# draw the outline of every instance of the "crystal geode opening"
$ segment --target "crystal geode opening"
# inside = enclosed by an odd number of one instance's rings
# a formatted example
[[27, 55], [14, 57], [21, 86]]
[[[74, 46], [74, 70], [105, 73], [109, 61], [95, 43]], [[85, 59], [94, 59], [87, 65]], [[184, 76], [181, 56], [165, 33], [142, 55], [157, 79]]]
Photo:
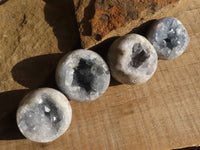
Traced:
[[68, 98], [74, 101], [81, 102], [87, 102], [95, 100], [99, 97], [105, 92], [109, 85], [110, 81], [110, 73], [109, 69], [107, 65], [101, 56], [95, 52], [90, 50], [80, 49], [79, 49], [65, 55], [60, 61], [57, 67], [56, 72], [56, 81], [59, 88], [62, 92], [66, 94]]
[[137, 68], [142, 65], [144, 61], [150, 57], [150, 56], [149, 52], [147, 48], [142, 46], [140, 43], [136, 43], [132, 48], [131, 60], [130, 65], [135, 68]]
[[166, 44], [166, 48], [167, 47], [172, 50], [174, 46], [172, 45], [171, 40], [172, 39], [167, 38], [165, 39], [164, 40]]
[[27, 94], [22, 100], [17, 110], [16, 118], [17, 124], [21, 132], [24, 136], [32, 141], [37, 142], [43, 143], [50, 142], [61, 136], [68, 129], [71, 122], [72, 114], [72, 110], [69, 102], [65, 95], [64, 95], [60, 92], [54, 89], [50, 88], [39, 88]]
[[62, 113], [61, 113], [53, 102], [49, 100], [50, 98], [51, 97], [43, 96], [42, 97], [43, 102], [40, 105], [41, 109], [43, 110], [45, 115], [49, 120], [50, 121], [52, 122], [52, 126], [58, 130], [60, 125], [59, 124], [59, 123], [62, 119]]
[[49, 127], [50, 131], [54, 134], [56, 134], [58, 131], [60, 127], [60, 122], [62, 119], [62, 114], [57, 108], [54, 103], [49, 100], [50, 98], [46, 96], [41, 96], [40, 101], [37, 105], [36, 103], [35, 105], [31, 110], [27, 111], [22, 119], [24, 121], [25, 125], [24, 127], [27, 128], [28, 131], [36, 132], [40, 132], [41, 128], [43, 128], [43, 126]]
[[180, 37], [177, 36], [175, 31], [174, 28], [175, 28], [173, 24], [171, 24], [168, 31], [167, 32], [167, 38], [164, 39], [165, 47], [170, 48], [168, 49], [173, 50], [173, 47], [174, 49], [177, 45], [177, 41], [178, 41]]
[[159, 20], [153, 25], [149, 31], [148, 36], [147, 36], [149, 41], [151, 42], [155, 49], [159, 57], [159, 59], [169, 60], [170, 59], [174, 59], [183, 54], [183, 53], [186, 49], [190, 40], [186, 29], [182, 23], [177, 19], [172, 17], [166, 17]]
[[94, 82], [98, 76], [102, 75], [103, 73], [103, 68], [100, 66], [96, 64], [94, 60], [88, 60], [81, 58], [76, 68], [74, 68], [74, 70], [72, 86], [79, 86], [89, 94], [92, 92], [97, 92], [95, 88]]

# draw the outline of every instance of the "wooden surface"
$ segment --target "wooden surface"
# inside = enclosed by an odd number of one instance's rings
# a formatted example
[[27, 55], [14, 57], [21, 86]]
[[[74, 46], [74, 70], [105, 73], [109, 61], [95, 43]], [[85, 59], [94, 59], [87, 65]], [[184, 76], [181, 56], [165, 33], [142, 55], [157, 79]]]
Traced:
[[[36, 86], [32, 87], [19, 80], [13, 75], [9, 76], [8, 82], [4, 81], [4, 86], [1, 86], [0, 102], [1, 106], [0, 127], [0, 149], [3, 150], [52, 150], [120, 150], [166, 150], [200, 145], [200, 0], [191, 0], [190, 4], [185, 12], [176, 15], [183, 23], [188, 30], [191, 40], [189, 46], [184, 54], [180, 57], [174, 60], [168, 61], [159, 61], [158, 69], [152, 79], [145, 84], [138, 86], [112, 84], [104, 95], [97, 100], [89, 103], [79, 103], [70, 101], [72, 106], [73, 114], [72, 123], [69, 129], [63, 136], [51, 143], [43, 144], [35, 143], [23, 138], [19, 133], [13, 121], [15, 117], [14, 109], [20, 99], [28, 92], [28, 88], [35, 88]], [[12, 62], [16, 61], [20, 66], [20, 61], [30, 63], [35, 60], [39, 61], [40, 55], [45, 53], [45, 43], [47, 47], [51, 43], [44, 42], [41, 53], [37, 52], [31, 56], [26, 54], [26, 60], [17, 59], [10, 62], [11, 68], [15, 66]], [[50, 58], [56, 61], [55, 57], [41, 57], [41, 59], [45, 59], [50, 62]], [[48, 27], [46, 31], [49, 35], [54, 34]], [[38, 57], [29, 60], [29, 57], [36, 56]], [[57, 52], [49, 50], [48, 54]], [[28, 69], [19, 67], [16, 72], [22, 69]], [[8, 84], [12, 84], [12, 88], [8, 88]], [[32, 34], [38, 39], [37, 34]], [[7, 5], [11, 5], [8, 0]], [[41, 61], [41, 65], [46, 63]], [[6, 65], [1, 62], [1, 66]], [[13, 53], [13, 56], [18, 54]], [[1, 52], [6, 50], [1, 50]]]

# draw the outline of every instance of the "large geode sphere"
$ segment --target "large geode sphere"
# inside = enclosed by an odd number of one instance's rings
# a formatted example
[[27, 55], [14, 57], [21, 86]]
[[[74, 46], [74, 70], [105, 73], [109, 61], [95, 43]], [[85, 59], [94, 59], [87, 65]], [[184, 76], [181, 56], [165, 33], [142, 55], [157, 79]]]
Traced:
[[158, 59], [156, 52], [154, 48], [148, 40], [142, 36], [135, 34], [128, 34], [122, 37], [121, 37], [115, 41], [114, 42], [109, 49], [108, 56], [108, 61], [111, 72], [111, 75], [118, 81], [125, 84], [140, 84], [144, 83], [150, 79], [154, 73], [157, 67], [157, 63]]
[[108, 88], [110, 81], [110, 74], [109, 69], [107, 65], [103, 59], [98, 54], [94, 52], [89, 50], [80, 49], [75, 51], [74, 51], [67, 54], [60, 60], [56, 70], [56, 81], [59, 88], [62, 92], [66, 94], [69, 99], [80, 102], [86, 102], [94, 100], [101, 96], [106, 90]]
[[158, 55], [160, 59], [173, 59], [181, 55], [185, 50], [190, 40], [187, 32], [185, 28], [181, 22], [177, 19], [172, 17], [167, 17], [161, 19], [156, 22], [155, 23], [150, 30], [148, 35], [148, 39], [152, 44], [157, 52]]
[[22, 134], [27, 138], [33, 141], [38, 142], [50, 142], [54, 140], [63, 134], [68, 128], [71, 122], [72, 114], [72, 110], [69, 102], [65, 95], [58, 91], [50, 88], [41, 88], [31, 92], [24, 97], [20, 104], [18, 108], [16, 118], [17, 116], [17, 124]]

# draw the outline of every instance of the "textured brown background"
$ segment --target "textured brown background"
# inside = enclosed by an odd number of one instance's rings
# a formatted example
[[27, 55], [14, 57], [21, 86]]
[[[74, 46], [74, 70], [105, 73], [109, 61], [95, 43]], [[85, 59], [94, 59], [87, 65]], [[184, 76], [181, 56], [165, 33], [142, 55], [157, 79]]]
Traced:
[[[72, 123], [68, 131], [61, 137], [54, 142], [45, 144], [35, 143], [23, 138], [16, 127], [15, 118], [15, 109], [22, 97], [31, 89], [46, 86], [55, 87], [54, 82], [54, 70], [58, 59], [62, 56], [61, 52], [65, 52], [80, 47], [79, 35], [76, 24], [73, 8], [73, 4], [71, 0], [51, 0], [47, 1], [37, 0], [32, 1], [28, 0], [9, 0], [0, 4], [0, 69], [1, 67], [0, 79], [0, 150], [41, 150], [49, 150], [53, 149], [58, 150], [128, 150], [132, 149], [139, 150], [166, 150], [191, 146], [200, 145], [200, 57], [200, 0], [191, 0], [186, 11], [175, 15], [183, 22], [187, 29], [191, 38], [191, 42], [185, 53], [180, 57], [174, 60], [168, 61], [159, 61], [159, 65], [155, 74], [151, 80], [145, 84], [139, 86], [121, 85], [113, 81], [107, 92], [100, 98], [94, 102], [84, 103], [70, 102], [73, 110], [73, 118]], [[103, 49], [102, 53], [106, 52], [109, 42], [105, 42], [92, 49], [99, 51]], [[138, 30], [142, 30], [142, 27]]]
[[153, 19], [169, 16], [173, 15], [184, 10], [186, 5], [191, 1], [185, 0], [73, 0], [74, 2], [77, 21], [80, 33], [82, 46], [85, 48], [89, 48], [111, 37], [116, 36], [121, 36], [131, 31], [134, 27], [138, 26], [147, 21]]

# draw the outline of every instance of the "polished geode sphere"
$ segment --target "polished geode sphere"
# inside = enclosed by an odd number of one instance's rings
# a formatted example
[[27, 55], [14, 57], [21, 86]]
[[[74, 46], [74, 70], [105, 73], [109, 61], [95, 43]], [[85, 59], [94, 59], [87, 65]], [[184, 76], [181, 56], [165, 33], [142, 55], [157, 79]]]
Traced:
[[71, 122], [72, 116], [72, 110], [69, 102], [67, 98], [60, 92], [56, 90], [49, 88], [41, 88], [31, 92], [24, 97], [20, 104], [18, 108], [16, 118], [17, 116], [17, 124], [21, 132], [26, 138], [31, 140], [32, 141], [44, 143], [46, 142], [50, 142], [54, 140], [63, 134], [68, 128]]
[[128, 34], [122, 37], [121, 37], [115, 41], [114, 42], [109, 49], [108, 56], [108, 63], [111, 71], [111, 75], [118, 81], [125, 84], [140, 84], [144, 83], [150, 79], [154, 73], [157, 67], [158, 57], [154, 48], [148, 40], [142, 36], [141, 36], [137, 34]]
[[106, 90], [108, 88], [110, 81], [110, 74], [109, 69], [107, 65], [103, 59], [96, 53], [90, 50], [79, 49], [79, 50], [74, 51], [67, 54], [61, 59], [57, 67], [56, 72], [56, 81], [59, 88], [64, 94], [66, 94], [69, 99], [79, 102], [86, 102], [94, 100], [101, 96]]
[[181, 55], [185, 50], [189, 43], [190, 39], [186, 30], [182, 23], [177, 19], [172, 17], [167, 17], [161, 19], [156, 22], [155, 23], [150, 30], [147, 38], [152, 44], [157, 52], [159, 58], [168, 60], [169, 59], [173, 59]]

